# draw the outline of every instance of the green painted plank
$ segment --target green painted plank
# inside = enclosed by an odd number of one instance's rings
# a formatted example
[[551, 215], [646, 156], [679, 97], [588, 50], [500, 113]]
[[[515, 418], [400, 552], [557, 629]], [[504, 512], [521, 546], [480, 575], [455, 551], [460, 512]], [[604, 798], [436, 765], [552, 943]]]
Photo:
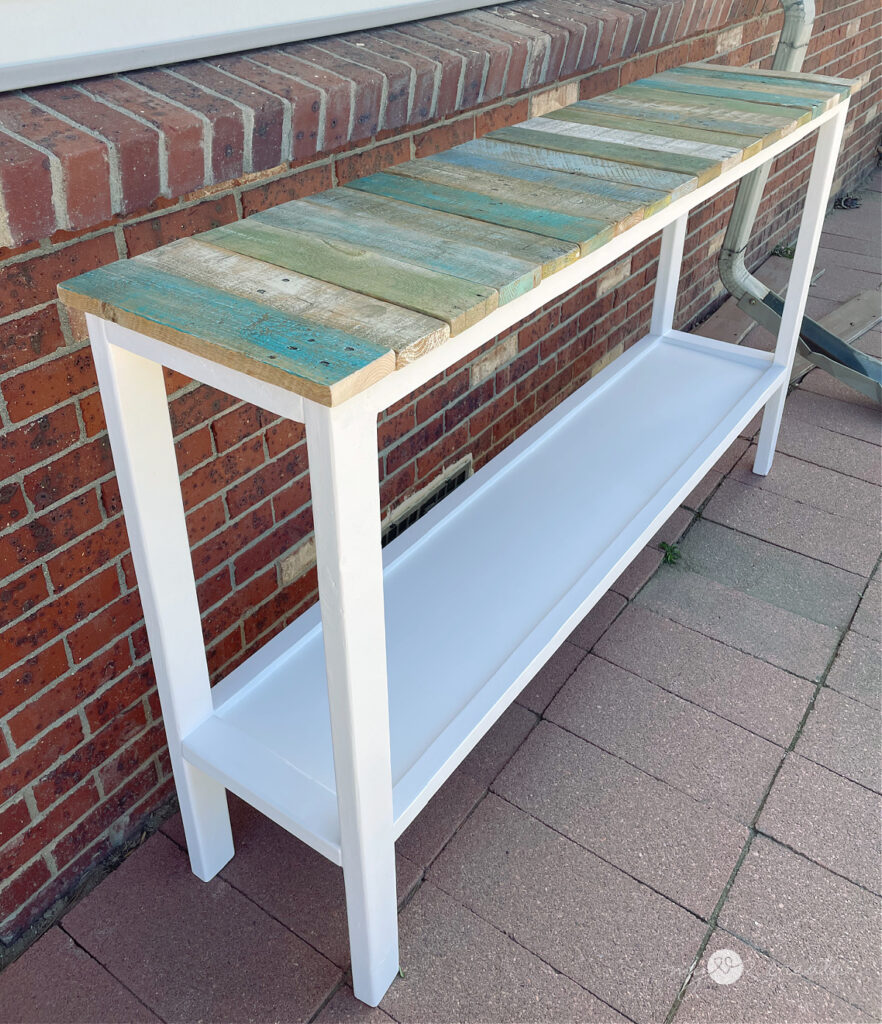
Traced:
[[639, 88], [649, 85], [653, 87], [695, 96], [707, 97], [710, 101], [717, 100], [736, 99], [742, 102], [750, 102], [777, 107], [795, 108], [797, 110], [809, 110], [815, 117], [824, 110], [824, 103], [820, 100], [813, 102], [807, 99], [787, 96], [780, 93], [772, 94], [736, 86], [731, 87], [702, 84], [681, 79], [673, 75], [661, 75], [632, 83], [633, 87]]
[[380, 173], [350, 183], [344, 187], [386, 196], [416, 205], [464, 216], [472, 219], [524, 230], [578, 243], [583, 254], [603, 244], [613, 236], [612, 228], [601, 222], [507, 202], [483, 195], [385, 173]]
[[[493, 151], [500, 144], [491, 142], [482, 150], [472, 147], [484, 140], [476, 140], [435, 155], [432, 160], [453, 163], [462, 167], [501, 175], [540, 185], [549, 184], [555, 187], [622, 203], [634, 208], [641, 206], [652, 208], [657, 204], [667, 205], [671, 197], [668, 192], [612, 182], [571, 171], [556, 170], [547, 165], [537, 165], [485, 154]], [[522, 152], [533, 153], [538, 152], [531, 147], [519, 147]], [[555, 158], [560, 154], [552, 153]]]
[[[135, 260], [115, 262], [65, 283], [60, 289], [63, 298], [71, 297], [76, 308], [83, 308], [88, 304], [76, 301], [77, 296], [101, 305], [92, 310], [106, 319], [123, 321], [114, 311], [121, 311], [154, 328], [147, 333], [198, 352], [206, 344], [214, 350], [210, 356], [222, 364], [241, 368], [242, 360], [272, 369], [274, 383], [286, 375], [307, 385], [302, 392], [309, 393], [309, 384], [327, 389], [385, 356], [389, 358], [394, 369], [394, 356], [384, 347], [370, 343], [347, 332], [325, 328], [289, 314], [281, 314], [269, 306], [238, 297], [218, 288], [205, 286], [146, 265]], [[182, 344], [182, 336], [197, 341], [199, 345]]]
[[351, 216], [365, 216], [383, 223], [392, 223], [423, 234], [429, 246], [464, 245], [486, 252], [485, 258], [490, 261], [500, 253], [542, 265], [543, 277], [556, 272], [580, 257], [580, 250], [577, 244], [405, 203], [383, 196], [342, 188], [337, 188], [299, 201]]
[[760, 149], [762, 137], [696, 127], [688, 123], [665, 123], [652, 120], [649, 116], [645, 117], [606, 113], [584, 107], [581, 102], [546, 114], [549, 118], [573, 121], [597, 126], [649, 134], [665, 138], [686, 140], [742, 149], [747, 157]]
[[615, 97], [634, 99], [638, 101], [656, 101], [672, 105], [680, 105], [691, 110], [698, 116], [707, 113], [714, 117], [725, 113], [727, 117], [740, 112], [750, 115], [757, 123], [762, 124], [767, 118], [770, 128], [783, 127], [788, 131], [811, 120], [813, 116], [810, 110], [800, 111], [791, 107], [757, 103], [729, 97], [716, 97], [711, 103], [707, 98], [661, 87], [663, 83], [639, 85], [635, 82], [618, 90]]
[[310, 233], [257, 222], [250, 218], [232, 225], [216, 228], [201, 235], [201, 239], [219, 247], [233, 251], [431, 316], [448, 323], [452, 334], [457, 333], [476, 322], [498, 307], [497, 290], [389, 258], [355, 244], [326, 240]]
[[639, 167], [694, 177], [701, 183], [718, 175], [720, 166], [718, 161], [685, 156], [680, 154], [671, 155], [658, 151], [649, 151], [629, 146], [606, 143], [565, 135], [514, 127], [501, 129], [489, 134], [486, 138], [575, 153], [616, 164]]
[[505, 304], [534, 287], [541, 279], [541, 265], [498, 252], [493, 261], [488, 261], [486, 250], [462, 244], [440, 247], [430, 244], [424, 233], [409, 229], [393, 221], [335, 211], [331, 208], [320, 208], [302, 201], [293, 201], [253, 216], [250, 220], [309, 232], [322, 238], [351, 243], [369, 250], [446, 275], [489, 286], [498, 290], [500, 304]]
[[629, 226], [642, 218], [643, 205], [612, 200], [583, 191], [556, 188], [551, 179], [551, 172], [540, 172], [540, 181], [536, 183], [494, 172], [465, 167], [446, 161], [427, 158], [396, 166], [388, 172], [436, 184], [489, 196], [503, 201], [595, 220], [614, 225], [627, 221]]
[[708, 76], [715, 79], [786, 87], [835, 96], [848, 96], [852, 90], [850, 84], [832, 79], [826, 81], [815, 80], [808, 76], [783, 75], [779, 76], [771, 75], [760, 70], [737, 68], [728, 68], [699, 64], [688, 64], [681, 67], [670, 69], [670, 73]]
[[594, 100], [579, 101], [579, 106], [612, 117], [620, 116], [641, 119], [647, 119], [649, 123], [656, 123], [678, 125], [687, 124], [713, 131], [729, 132], [735, 134], [742, 132], [752, 138], [762, 140], [766, 145], [770, 136], [783, 130], [780, 126], [786, 122], [779, 118], [767, 118], [762, 121], [749, 120], [750, 115], [737, 112], [726, 117], [706, 114], [697, 114], [681, 96], [676, 97], [677, 103], [671, 102], [664, 104], [654, 101], [647, 101], [645, 97], [637, 99], [619, 96], [614, 93]]
[[784, 99], [801, 101], [802, 105], [818, 114], [839, 102], [840, 95], [830, 90], [823, 93], [795, 87], [786, 81], [770, 84], [745, 76], [738, 78], [723, 79], [697, 72], [685, 74], [676, 74], [672, 71], [665, 74], [666, 80], [687, 83], [692, 85], [733, 90], [738, 96], [749, 91], [768, 97], [770, 102], [780, 102]]

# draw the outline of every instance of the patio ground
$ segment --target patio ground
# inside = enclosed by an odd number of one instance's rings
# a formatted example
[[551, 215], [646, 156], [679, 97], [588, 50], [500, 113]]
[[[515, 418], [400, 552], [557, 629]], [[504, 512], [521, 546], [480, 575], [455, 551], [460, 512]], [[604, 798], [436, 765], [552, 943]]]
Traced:
[[[179, 819], [173, 818], [0, 976], [0, 1020], [5, 1022], [268, 1021], [368, 1022], [710, 1022], [733, 1024], [882, 1020], [880, 821], [882, 583], [880, 579], [880, 422], [877, 408], [818, 370], [812, 370], [788, 399], [776, 462], [767, 479], [751, 474], [753, 423], [398, 841], [402, 976], [374, 1011], [356, 1003], [349, 988], [342, 876], [338, 869], [239, 801], [232, 799], [237, 854], [217, 879], [205, 885], [190, 874]], [[880, 284], [882, 197], [878, 172], [864, 191], [862, 210], [834, 211], [827, 221], [808, 311], [818, 319]], [[728, 302], [701, 330], [736, 341], [751, 323]], [[741, 979], [720, 985], [707, 972], [722, 949], [743, 959]], [[658, 541], [679, 544], [677, 565], [662, 564]], [[772, 284], [790, 265], [776, 257], [760, 273]], [[882, 333], [877, 324], [857, 344], [879, 354]], [[844, 309], [865, 319], [866, 297]], [[768, 335], [755, 327], [749, 343], [768, 344]]]

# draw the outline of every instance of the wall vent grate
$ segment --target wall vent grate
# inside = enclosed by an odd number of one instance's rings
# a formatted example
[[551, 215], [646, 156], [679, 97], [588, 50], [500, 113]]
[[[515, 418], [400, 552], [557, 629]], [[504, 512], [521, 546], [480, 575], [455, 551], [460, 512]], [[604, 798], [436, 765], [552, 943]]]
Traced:
[[470, 454], [463, 460], [453, 466], [438, 479], [403, 505], [390, 516], [382, 531], [382, 545], [385, 546], [420, 519], [470, 477], [473, 473], [472, 458]]

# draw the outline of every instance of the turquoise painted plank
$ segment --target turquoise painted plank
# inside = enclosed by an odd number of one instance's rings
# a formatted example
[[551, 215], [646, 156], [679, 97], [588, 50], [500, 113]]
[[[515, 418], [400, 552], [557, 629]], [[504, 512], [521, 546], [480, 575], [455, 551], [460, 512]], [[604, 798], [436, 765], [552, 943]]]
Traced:
[[390, 174], [380, 173], [349, 183], [346, 187], [461, 216], [578, 243], [584, 253], [612, 238], [612, 229], [603, 222], [495, 199], [489, 196]]
[[[464, 167], [498, 174], [541, 185], [545, 184], [583, 194], [587, 192], [622, 202], [634, 203], [634, 209], [642, 203], [649, 204], [668, 197], [667, 191], [658, 190], [612, 182], [572, 172], [567, 172], [481, 155], [469, 148], [473, 143], [467, 143], [435, 155], [431, 159], [455, 164]], [[541, 203], [541, 192], [536, 199]]]
[[252, 216], [247, 220], [262, 222], [275, 226], [311, 232], [322, 238], [352, 243], [373, 251], [447, 275], [497, 288], [501, 305], [530, 290], [541, 280], [541, 265], [496, 252], [492, 261], [487, 259], [487, 250], [461, 244], [434, 247], [424, 233], [407, 228], [391, 221], [324, 208], [301, 201], [293, 201]]
[[626, 116], [641, 117], [651, 122], [666, 124], [689, 124], [706, 129], [750, 136], [755, 139], [763, 139], [774, 131], [768, 124], [762, 124], [737, 121], [718, 116], [720, 112], [715, 112], [716, 116], [711, 115], [696, 117], [692, 113], [658, 109], [656, 105], [646, 107], [640, 110], [612, 93], [605, 97], [599, 97], [595, 100], [579, 101], [574, 106], [582, 107], [588, 110], [611, 114], [618, 112]]
[[810, 110], [815, 116], [824, 110], [824, 103], [820, 101], [814, 103], [809, 100], [778, 94], [774, 95], [740, 87], [707, 86], [677, 81], [674, 76], [658, 75], [651, 78], [635, 81], [632, 86], [641, 88], [646, 87], [705, 97], [724, 99], [736, 99], [743, 102], [752, 102], [780, 107], [790, 107], [802, 110]]
[[271, 307], [140, 264], [136, 259], [111, 264], [78, 277], [62, 286], [66, 292], [88, 297], [157, 325], [231, 351], [303, 380], [329, 387], [387, 354], [389, 349], [366, 341], [350, 333], [315, 324], [304, 318], [277, 312]]
[[690, 65], [669, 69], [668, 74], [707, 75], [716, 79], [743, 82], [747, 83], [752, 82], [773, 86], [777, 85], [817, 92], [821, 94], [847, 96], [851, 91], [850, 86], [844, 84], [826, 83], [799, 77], [781, 78], [770, 75], [739, 73], [737, 69], [728, 70], [710, 66]]

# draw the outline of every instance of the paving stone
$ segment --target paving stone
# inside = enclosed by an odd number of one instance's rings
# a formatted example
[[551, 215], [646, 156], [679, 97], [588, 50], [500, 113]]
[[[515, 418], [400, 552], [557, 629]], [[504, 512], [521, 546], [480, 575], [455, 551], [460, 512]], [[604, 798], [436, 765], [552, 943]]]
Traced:
[[787, 416], [785, 412], [776, 447], [779, 452], [876, 484], [882, 483], [878, 446], [837, 433], [815, 424], [798, 421]]
[[99, 1021], [158, 1022], [159, 1018], [133, 995], [99, 963], [76, 945], [59, 926], [50, 929], [16, 961], [6, 968], [0, 976], [0, 1020], [5, 1024], [80, 1024]]
[[788, 549], [866, 577], [872, 573], [880, 552], [879, 530], [871, 523], [858, 521], [814, 508], [767, 490], [743, 484], [731, 478], [724, 481], [704, 510], [704, 517]]
[[538, 715], [514, 702], [503, 714], [461, 764], [459, 771], [474, 779], [484, 787], [488, 787], [512, 756], [538, 721]]
[[[676, 1024], [714, 1024], [744, 1022], [757, 1024], [871, 1024], [872, 1018], [820, 986], [809, 981], [723, 931], [717, 930], [712, 935], [705, 952], [693, 976], [675, 1018]], [[743, 964], [743, 974], [737, 982], [720, 985], [709, 976], [708, 969], [709, 960], [723, 950], [730, 950], [738, 954]]]
[[460, 825], [485, 794], [487, 786], [459, 770], [452, 774], [398, 839], [396, 845], [397, 851], [422, 869], [432, 862]]
[[682, 559], [676, 567], [703, 575], [749, 595], [817, 622], [843, 630], [848, 626], [866, 585], [863, 577], [772, 544], [709, 520], [703, 520], [696, 523], [681, 545]]
[[864, 523], [882, 521], [882, 493], [877, 485], [789, 456], [781, 452], [777, 453], [770, 474], [763, 476], [752, 473], [752, 467], [757, 447], [752, 446], [733, 470], [731, 476], [740, 483], [778, 494], [800, 503]]
[[853, 699], [878, 710], [882, 707], [882, 653], [877, 642], [850, 629], [845, 636], [826, 679], [826, 685]]
[[[244, 802], [231, 798], [231, 817], [236, 853], [222, 871], [220, 876], [340, 967], [349, 964], [349, 943], [342, 869], [337, 866]], [[399, 853], [396, 862], [399, 901], [403, 900], [421, 878], [421, 868]]]
[[879, 276], [878, 267], [863, 269], [852, 267], [838, 267], [823, 259], [824, 273], [812, 283], [809, 294], [813, 297], [831, 299], [839, 303], [844, 295], [854, 295], [865, 290], [879, 288]]
[[829, 430], [868, 442], [879, 446], [882, 442], [882, 430], [878, 409], [873, 410], [865, 406], [797, 389], [787, 399], [786, 407], [788, 417], [792, 420], [813, 423]]
[[595, 648], [595, 654], [780, 745], [789, 744], [814, 693], [810, 683], [637, 605], [631, 605], [617, 620]]
[[810, 761], [791, 753], [775, 781], [758, 823], [760, 830], [831, 870], [877, 893], [882, 893], [882, 797]]
[[[430, 870], [430, 880], [559, 970], [637, 1022], [663, 1020], [682, 984], [706, 926], [697, 918], [513, 806], [490, 795]], [[518, 1021], [524, 1021], [524, 1003], [520, 1004]], [[421, 1020], [437, 1018], [424, 1010]], [[475, 966], [473, 981], [480, 976], [480, 968]], [[398, 1018], [395, 1006], [386, 1007]]]
[[797, 973], [872, 1014], [878, 1011], [882, 997], [882, 962], [878, 956], [879, 936], [882, 925], [882, 905], [878, 897], [791, 851], [758, 836], [744, 860], [720, 916], [720, 925]]
[[572, 672], [585, 656], [585, 650], [566, 640], [521, 692], [516, 699], [517, 703], [539, 715], [543, 713], [548, 705]]
[[747, 830], [716, 808], [695, 801], [687, 795], [555, 725], [541, 722], [493, 785], [493, 791], [579, 844], [699, 915], [709, 916], [747, 839]]
[[725, 475], [711, 469], [702, 480], [684, 500], [683, 505], [687, 510], [697, 511], [708, 499], [723, 480]]
[[317, 1024], [394, 1024], [393, 1019], [379, 1007], [370, 1007], [357, 999], [349, 986], [343, 985], [337, 991], [315, 1020]]
[[696, 329], [702, 336], [734, 344], [739, 344], [753, 326], [755, 322], [750, 316], [739, 308], [735, 299], [730, 297], [706, 320], [701, 323]]
[[650, 540], [646, 546], [657, 549], [662, 542], [672, 545], [677, 543], [689, 527], [694, 518], [694, 514], [688, 509], [678, 508]]
[[852, 629], [878, 643], [882, 640], [882, 584], [874, 580], [867, 587], [851, 626]]
[[589, 654], [552, 703], [546, 714], [547, 719], [690, 795], [698, 801], [714, 805], [744, 823], [751, 823], [783, 756], [782, 748], [621, 668]]
[[826, 668], [839, 638], [837, 630], [808, 620], [694, 573], [663, 566], [636, 598], [636, 602], [684, 625], [808, 679], [818, 680]]
[[853, 237], [848, 234], [843, 234], [836, 230], [829, 230], [825, 229], [821, 235], [820, 245], [825, 249], [836, 249], [861, 255], [878, 261], [882, 252], [882, 247], [876, 238]]
[[[817, 265], [823, 265], [827, 271], [833, 268], [843, 268], [875, 273], [878, 281], [880, 263], [878, 259], [855, 253], [828, 248], [819, 250], [816, 262]], [[854, 295], [856, 289], [849, 287], [834, 297], [841, 300], [845, 295]]]
[[832, 239], [840, 238], [842, 242], [858, 251], [862, 250], [854, 244], [864, 240], [874, 246], [874, 251], [881, 250], [878, 220], [858, 210], [832, 210], [824, 222], [821, 244], [826, 247], [830, 239], [830, 247], [837, 247], [832, 244]]
[[608, 591], [595, 605], [594, 607], [569, 636], [568, 641], [585, 652], [589, 651], [600, 638], [618, 614], [625, 606], [627, 602], [621, 595]]
[[714, 465], [713, 470], [724, 474], [728, 474], [743, 456], [745, 451], [749, 448], [749, 442], [738, 436]]
[[629, 600], [632, 599], [653, 574], [661, 563], [663, 556], [662, 551], [657, 547], [644, 547], [637, 555], [628, 567], [611, 586], [611, 590]]
[[873, 328], [862, 335], [854, 342], [854, 346], [862, 352], [871, 355], [877, 359], [882, 359], [882, 330], [877, 328]]
[[322, 1004], [341, 978], [340, 970], [221, 878], [204, 884], [191, 873], [186, 854], [162, 833], [155, 835], [105, 879], [87, 898], [68, 912], [64, 920], [65, 930], [152, 1010], [165, 1020], [251, 1021], [308, 1019]]
[[878, 792], [882, 792], [882, 771], [879, 754], [882, 749], [882, 725], [877, 712], [830, 689], [824, 688], [820, 692], [795, 748], [798, 753], [829, 768], [838, 773]]
[[621, 1016], [586, 990], [553, 969], [496, 928], [434, 886], [425, 882], [400, 917], [400, 960], [404, 977], [395, 980], [380, 1005], [399, 1022], [446, 1024], [522, 1024], [526, 1019], [532, 1022], [596, 1024], [623, 1021]]
[[861, 405], [871, 409], [879, 409], [872, 399], [855, 390], [819, 368], [811, 370], [799, 385], [800, 389]]

